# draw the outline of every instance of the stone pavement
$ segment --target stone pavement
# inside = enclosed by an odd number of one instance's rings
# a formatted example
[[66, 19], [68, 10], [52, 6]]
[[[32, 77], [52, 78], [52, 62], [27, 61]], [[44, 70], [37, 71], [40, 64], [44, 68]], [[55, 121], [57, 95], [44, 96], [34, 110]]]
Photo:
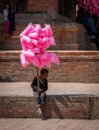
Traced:
[[[66, 94], [75, 95], [84, 94], [97, 95], [98, 97], [99, 93], [99, 83], [49, 83], [49, 88], [47, 92], [48, 95], [54, 95], [52, 94], [57, 95]], [[28, 96], [26, 97], [31, 96], [33, 96], [33, 93], [30, 86], [31, 83], [29, 82], [0, 82], [0, 96]]]
[[99, 120], [79, 120], [63, 119], [64, 120], [60, 119], [51, 119], [44, 121], [40, 119], [30, 118], [26, 119], [28, 118], [19, 119], [21, 118], [1, 118], [0, 121], [0, 130], [99, 130]]

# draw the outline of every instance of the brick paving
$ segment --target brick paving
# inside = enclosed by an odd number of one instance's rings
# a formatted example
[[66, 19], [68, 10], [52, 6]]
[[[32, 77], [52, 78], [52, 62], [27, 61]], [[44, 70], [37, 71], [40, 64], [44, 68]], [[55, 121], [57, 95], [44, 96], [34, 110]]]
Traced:
[[60, 119], [51, 119], [44, 121], [40, 119], [30, 118], [26, 119], [28, 118], [19, 119], [21, 118], [1, 118], [0, 121], [0, 130], [99, 130], [99, 120], [79, 120], [63, 119], [64, 120]]

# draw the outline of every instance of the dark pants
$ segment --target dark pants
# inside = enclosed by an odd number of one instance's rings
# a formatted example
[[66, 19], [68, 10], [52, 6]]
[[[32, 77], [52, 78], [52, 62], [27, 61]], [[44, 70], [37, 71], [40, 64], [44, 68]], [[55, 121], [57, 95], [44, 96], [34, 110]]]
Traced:
[[41, 93], [36, 92], [38, 91], [33, 91], [34, 97], [36, 101], [36, 105], [37, 107], [45, 104], [46, 100], [46, 93], [45, 92]]
[[99, 49], [99, 38], [95, 38], [94, 41], [94, 43], [96, 44], [98, 51]]

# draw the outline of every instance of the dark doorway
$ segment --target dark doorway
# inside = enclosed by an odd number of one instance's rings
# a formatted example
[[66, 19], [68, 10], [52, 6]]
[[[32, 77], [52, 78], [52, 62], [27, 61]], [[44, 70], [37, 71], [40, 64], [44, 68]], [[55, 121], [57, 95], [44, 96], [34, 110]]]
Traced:
[[19, 13], [26, 13], [27, 4], [27, 0], [15, 0], [16, 12]]
[[2, 12], [4, 8], [6, 3], [10, 3], [11, 7], [15, 10], [16, 13], [25, 13], [26, 11], [27, 0], [0, 0], [0, 12]]
[[59, 15], [60, 15], [70, 18], [68, 19], [72, 19], [75, 15], [76, 17], [76, 5], [75, 1], [77, 0], [58, 0], [58, 9]]

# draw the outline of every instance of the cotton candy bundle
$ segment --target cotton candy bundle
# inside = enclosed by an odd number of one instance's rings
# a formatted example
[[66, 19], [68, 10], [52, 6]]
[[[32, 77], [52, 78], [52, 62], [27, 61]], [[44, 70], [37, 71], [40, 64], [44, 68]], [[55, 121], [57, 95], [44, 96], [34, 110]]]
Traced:
[[78, 2], [79, 7], [83, 7], [85, 10], [89, 10], [91, 15], [95, 14], [98, 15], [99, 15], [99, 0], [77, 0]]
[[20, 35], [20, 40], [22, 48], [22, 49], [20, 57], [21, 63], [23, 67], [25, 67], [31, 63], [39, 68], [41, 68], [45, 66], [50, 67], [51, 65], [51, 63], [55, 63], [59, 65], [60, 63], [59, 59], [58, 58], [55, 53], [49, 53], [45, 50], [47, 49], [51, 46], [54, 46], [55, 45], [55, 41], [54, 39], [52, 30], [50, 25], [44, 25], [46, 26], [42, 28], [39, 24], [33, 25], [31, 22]]

